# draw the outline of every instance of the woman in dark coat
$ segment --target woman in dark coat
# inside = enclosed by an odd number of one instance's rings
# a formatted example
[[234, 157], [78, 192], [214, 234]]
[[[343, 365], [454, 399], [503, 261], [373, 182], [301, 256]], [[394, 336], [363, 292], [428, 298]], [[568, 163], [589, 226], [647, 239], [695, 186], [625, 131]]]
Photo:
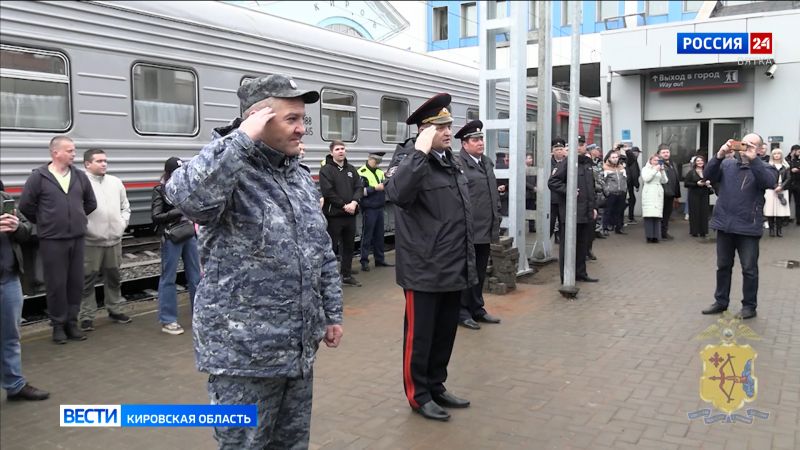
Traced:
[[712, 193], [711, 182], [703, 177], [703, 169], [705, 165], [705, 158], [697, 155], [692, 163], [692, 167], [685, 177], [685, 186], [688, 190], [690, 233], [692, 236], [705, 238], [708, 233], [710, 212], [709, 201], [710, 194]]

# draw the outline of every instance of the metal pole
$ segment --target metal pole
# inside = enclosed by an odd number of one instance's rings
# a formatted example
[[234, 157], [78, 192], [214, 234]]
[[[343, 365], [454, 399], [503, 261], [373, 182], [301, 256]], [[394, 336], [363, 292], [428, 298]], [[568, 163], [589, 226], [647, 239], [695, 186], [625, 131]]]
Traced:
[[526, 212], [525, 203], [525, 173], [526, 98], [526, 87], [527, 22], [529, 2], [511, 2], [510, 7], [510, 74], [509, 161], [509, 235], [514, 238], [514, 245], [519, 251], [517, 275], [521, 275], [530, 272], [526, 251], [526, 241], [527, 225], [525, 221]]
[[537, 4], [539, 9], [538, 28], [537, 110], [537, 127], [536, 132], [537, 138], [536, 161], [537, 187], [536, 238], [532, 251], [532, 262], [544, 263], [552, 260], [552, 241], [549, 234], [551, 194], [547, 183], [552, 170], [551, 162], [552, 118], [552, 92], [551, 29], [551, 2], [541, 1]]
[[[561, 292], [575, 290], [576, 236], [577, 177], [578, 155], [577, 151], [580, 79], [580, 44], [581, 2], [573, 2], [574, 8], [571, 17], [572, 26], [569, 107], [569, 148], [567, 160], [567, 180], [566, 231], [565, 240], [559, 245], [565, 245], [564, 276], [564, 284]], [[582, 195], [595, 195], [591, 191]]]

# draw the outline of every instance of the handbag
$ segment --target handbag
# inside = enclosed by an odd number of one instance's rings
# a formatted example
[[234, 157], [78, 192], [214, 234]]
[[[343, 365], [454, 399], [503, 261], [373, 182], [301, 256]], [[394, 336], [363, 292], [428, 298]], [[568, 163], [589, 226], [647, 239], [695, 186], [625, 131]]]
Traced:
[[167, 239], [176, 244], [182, 243], [190, 239], [195, 236], [195, 231], [194, 224], [189, 221], [182, 221], [165, 229], [164, 234]]
[[787, 205], [787, 201], [785, 197], [783, 192], [777, 194], [778, 199], [782, 206], [786, 206]]

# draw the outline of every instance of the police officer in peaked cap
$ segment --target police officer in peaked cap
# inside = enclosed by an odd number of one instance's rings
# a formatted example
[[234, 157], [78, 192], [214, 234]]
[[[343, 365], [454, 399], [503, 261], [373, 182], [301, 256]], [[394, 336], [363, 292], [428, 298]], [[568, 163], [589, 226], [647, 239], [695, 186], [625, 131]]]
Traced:
[[472, 237], [472, 213], [466, 178], [456, 163], [450, 147], [452, 137], [451, 124], [453, 120], [447, 107], [452, 97], [444, 93], [433, 96], [408, 117], [406, 124], [418, 126], [418, 136], [398, 145], [388, 171], [385, 191], [388, 199], [396, 205], [396, 281], [404, 290], [406, 301], [403, 348], [403, 381], [408, 402], [414, 411], [429, 419], [445, 421], [451, 417], [445, 408], [466, 408], [470, 401], [457, 397], [446, 390], [447, 367], [452, 351], [459, 319], [461, 292], [478, 283]]
[[484, 155], [484, 144], [483, 123], [479, 120], [473, 120], [462, 127], [455, 136], [461, 143], [459, 162], [470, 185], [469, 193], [473, 214], [473, 240], [476, 259], [476, 269], [479, 283], [462, 291], [459, 325], [472, 330], [480, 329], [479, 322], [497, 324], [501, 320], [489, 314], [484, 307], [482, 289], [490, 253], [490, 243], [499, 240], [501, 215], [500, 208], [500, 200], [492, 161]]

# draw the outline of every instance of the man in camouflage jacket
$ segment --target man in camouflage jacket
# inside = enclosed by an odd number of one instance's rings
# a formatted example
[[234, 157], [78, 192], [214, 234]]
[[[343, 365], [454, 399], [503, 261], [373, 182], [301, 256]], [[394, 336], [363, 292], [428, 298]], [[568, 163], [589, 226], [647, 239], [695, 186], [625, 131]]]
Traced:
[[221, 449], [307, 447], [310, 427], [313, 363], [321, 339], [330, 347], [337, 347], [342, 334], [342, 297], [340, 277], [316, 191], [308, 172], [300, 168], [298, 157], [306, 103], [314, 103], [320, 98], [316, 91], [299, 91], [294, 81], [284, 75], [270, 75], [244, 84], [238, 91], [245, 119], [237, 119], [228, 126], [215, 130], [214, 140], [189, 162], [174, 172], [167, 186], [167, 198], [191, 220], [201, 225], [200, 242], [204, 274], [195, 298], [193, 322], [194, 341], [198, 370], [210, 373], [208, 385], [211, 404], [258, 404], [258, 427], [216, 427], [215, 436]]

